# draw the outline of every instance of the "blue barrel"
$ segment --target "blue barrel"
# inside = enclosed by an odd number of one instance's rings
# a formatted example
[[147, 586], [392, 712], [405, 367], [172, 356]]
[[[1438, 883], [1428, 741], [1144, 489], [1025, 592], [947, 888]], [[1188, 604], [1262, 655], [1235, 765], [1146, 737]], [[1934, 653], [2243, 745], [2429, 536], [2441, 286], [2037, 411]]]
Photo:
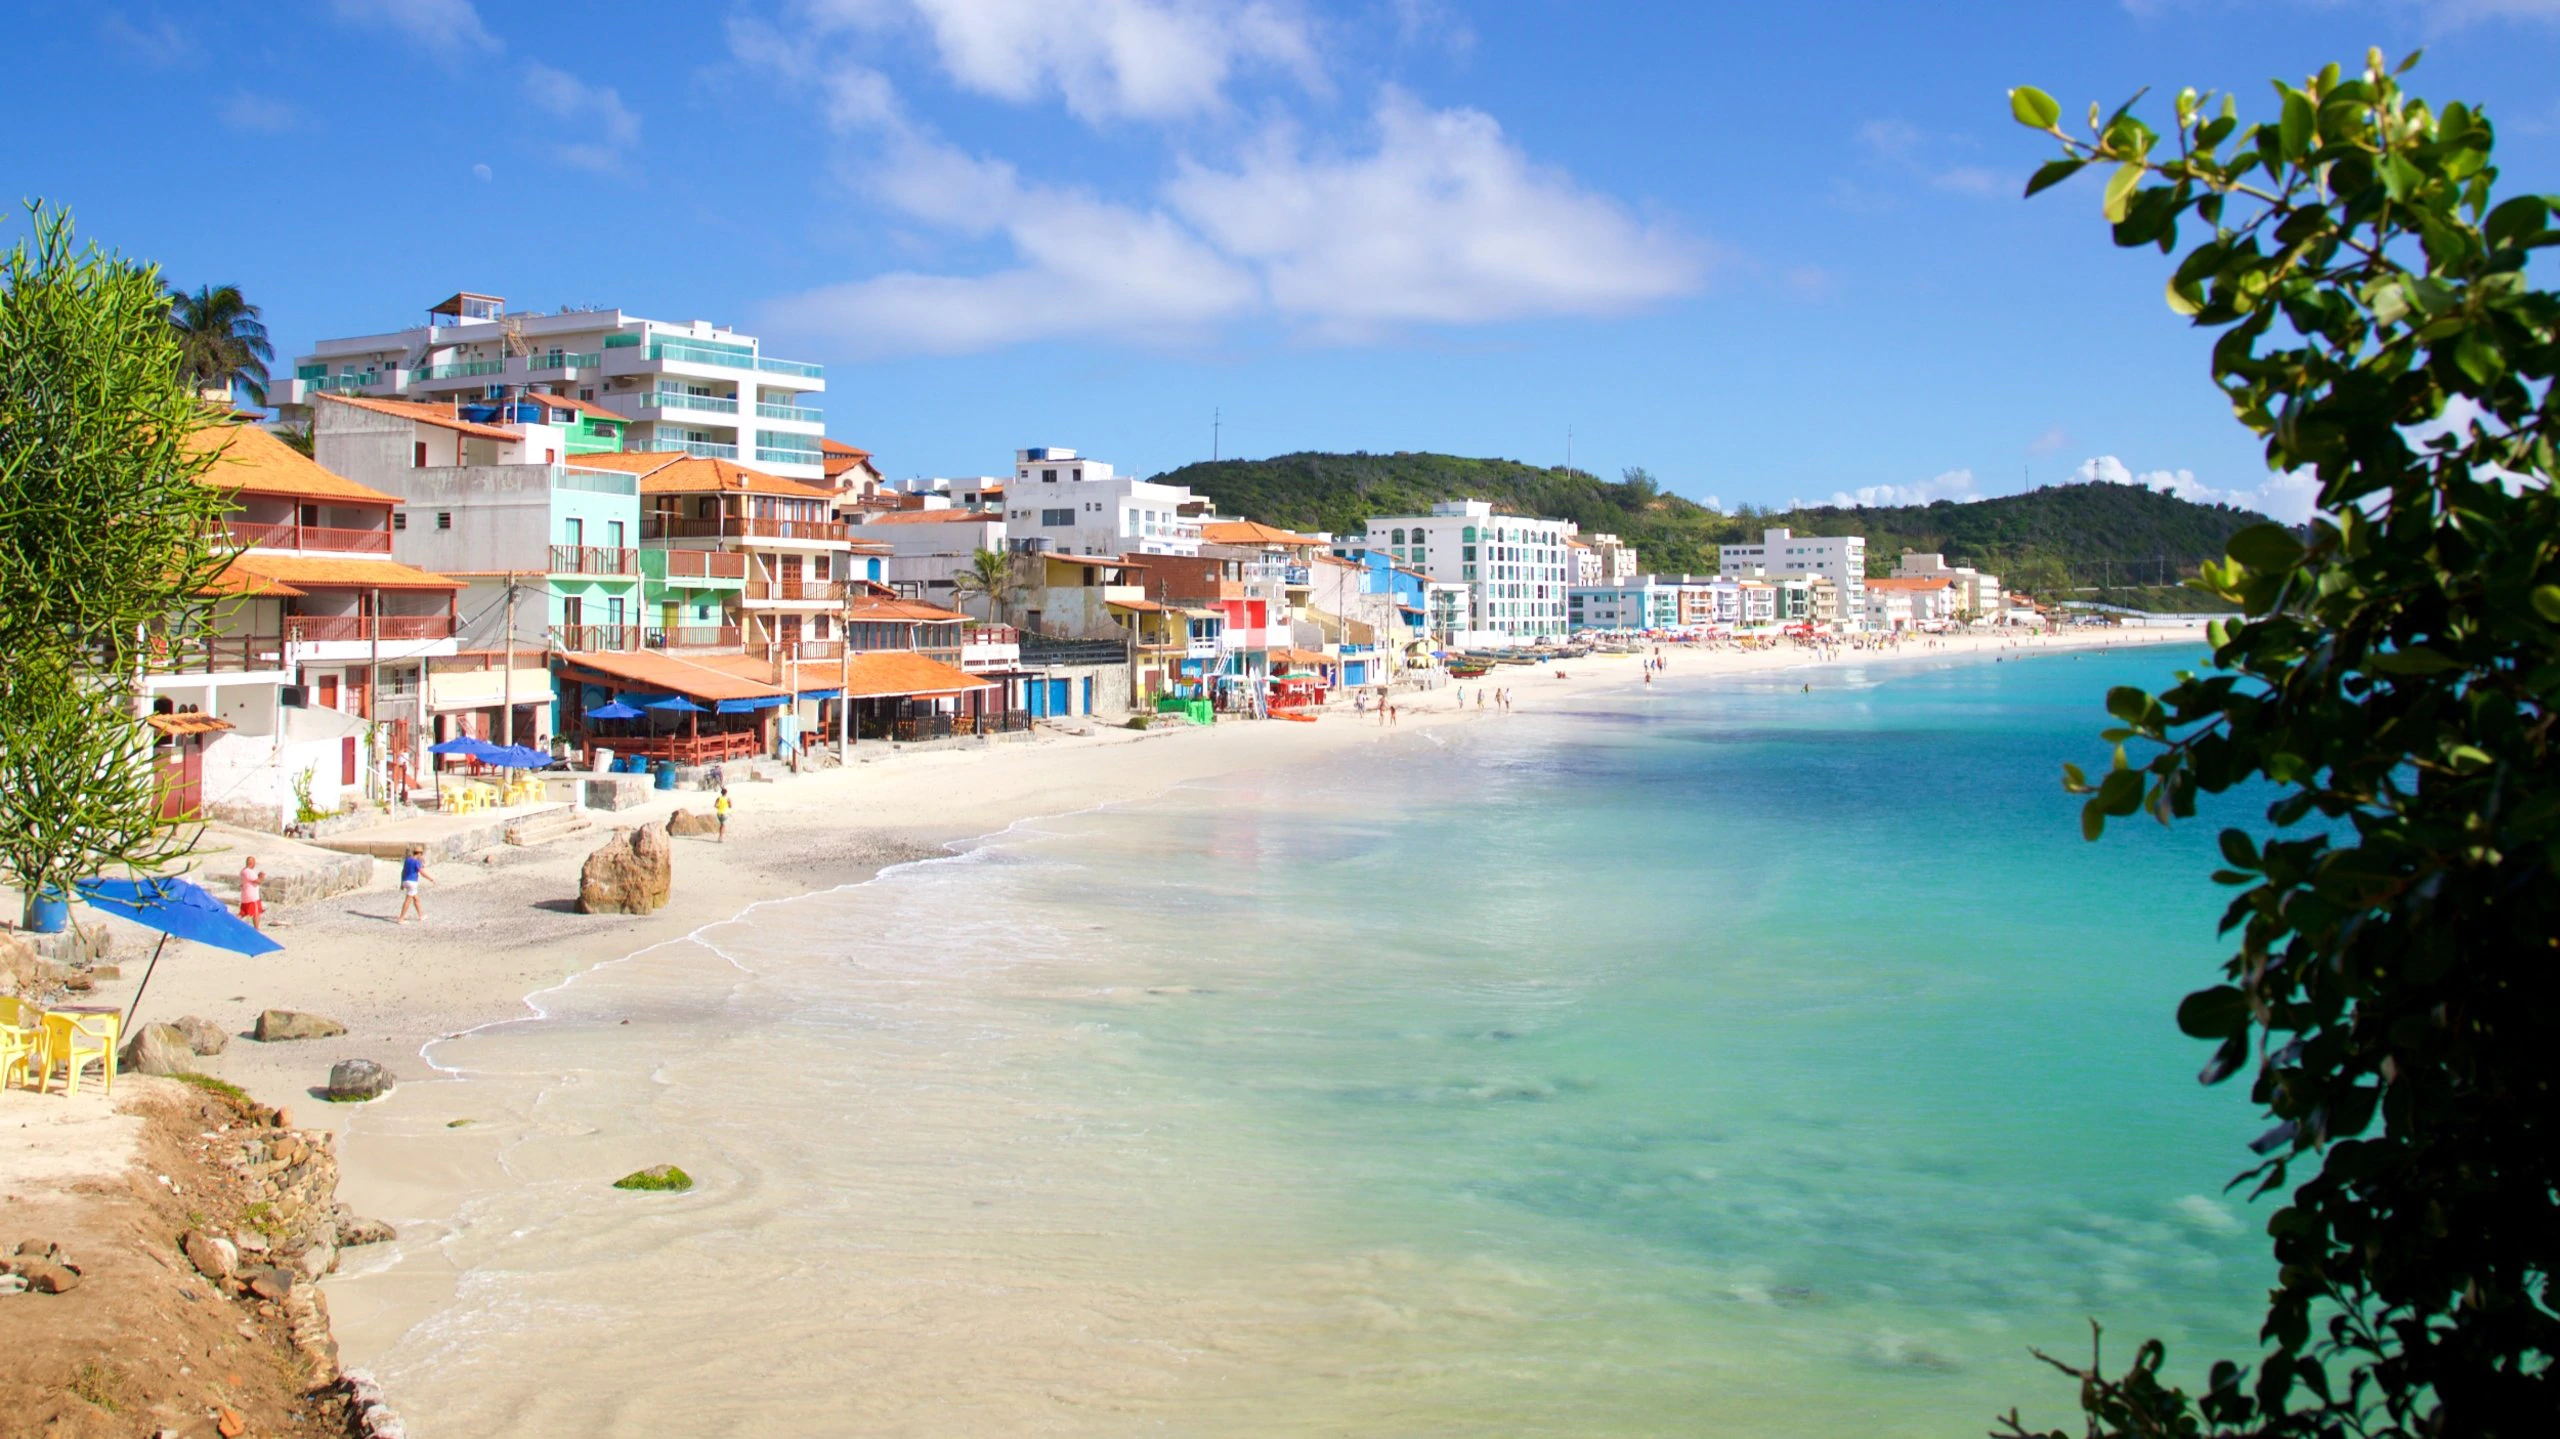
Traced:
[[654, 767], [654, 788], [658, 790], [671, 790], [675, 788], [676, 768], [672, 760], [659, 760]]
[[69, 900], [58, 890], [47, 889], [29, 899], [25, 912], [27, 927], [31, 932], [45, 934], [62, 933], [69, 925]]

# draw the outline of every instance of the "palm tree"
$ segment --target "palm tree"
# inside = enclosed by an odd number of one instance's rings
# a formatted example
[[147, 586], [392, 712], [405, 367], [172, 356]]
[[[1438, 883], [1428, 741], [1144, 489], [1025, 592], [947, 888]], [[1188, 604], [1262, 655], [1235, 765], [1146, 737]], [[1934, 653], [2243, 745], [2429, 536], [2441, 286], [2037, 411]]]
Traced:
[[255, 404], [264, 406], [268, 373], [265, 362], [273, 357], [259, 307], [248, 303], [236, 285], [205, 286], [190, 294], [171, 286], [170, 319], [180, 338], [180, 374], [198, 390], [244, 391]]
[[1003, 551], [981, 549], [974, 552], [968, 565], [955, 572], [953, 582], [954, 597], [984, 596], [995, 610], [992, 617], [998, 623], [1004, 623], [1007, 602], [1016, 589], [1012, 557]]

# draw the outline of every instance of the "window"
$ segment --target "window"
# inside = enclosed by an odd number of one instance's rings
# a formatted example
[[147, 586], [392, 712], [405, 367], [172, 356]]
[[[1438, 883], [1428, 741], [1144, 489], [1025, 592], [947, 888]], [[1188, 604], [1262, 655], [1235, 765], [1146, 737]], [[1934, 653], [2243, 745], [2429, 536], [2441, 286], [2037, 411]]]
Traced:
[[428, 447], [425, 441], [419, 441], [414, 444], [413, 453], [413, 467], [420, 468], [428, 467]]
[[396, 531], [405, 531], [407, 526], [405, 513], [394, 511], [392, 518], [392, 528]]
[[452, 517], [450, 511], [438, 511], [436, 518], [436, 529], [440, 531], [450, 531]]
[[1043, 509], [1041, 524], [1046, 527], [1070, 527], [1075, 523], [1076, 513], [1072, 508]]
[[1402, 528], [1397, 528], [1391, 531], [1391, 544], [1397, 546], [1406, 545], [1406, 531]]
[[1054, 469], [1044, 469], [1042, 472], [1042, 481], [1054, 483], [1057, 479], [1057, 471]]

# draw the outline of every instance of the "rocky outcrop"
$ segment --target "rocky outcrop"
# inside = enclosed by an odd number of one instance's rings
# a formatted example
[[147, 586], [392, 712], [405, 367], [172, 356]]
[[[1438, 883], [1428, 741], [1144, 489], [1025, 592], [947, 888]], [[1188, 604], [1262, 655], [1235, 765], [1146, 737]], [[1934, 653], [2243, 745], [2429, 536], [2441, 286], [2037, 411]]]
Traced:
[[587, 858], [581, 871], [579, 912], [646, 915], [666, 904], [671, 888], [672, 853], [665, 828], [651, 824], [634, 830], [620, 830]]
[[357, 1058], [338, 1062], [331, 1068], [325, 1098], [338, 1103], [369, 1101], [390, 1092], [395, 1082], [392, 1073], [379, 1063], [367, 1059]]
[[194, 1072], [196, 1053], [181, 1030], [172, 1024], [154, 1023], [143, 1026], [128, 1040], [118, 1056], [122, 1071], [166, 1077]]
[[679, 808], [666, 821], [666, 830], [670, 836], [713, 836], [719, 833], [719, 823], [715, 814], [695, 814]]
[[217, 1025], [201, 1017], [188, 1015], [171, 1022], [196, 1055], [205, 1056], [221, 1054], [226, 1048], [229, 1036]]
[[331, 1037], [347, 1034], [344, 1024], [320, 1016], [293, 1011], [272, 1009], [260, 1013], [253, 1035], [259, 1042], [278, 1042]]

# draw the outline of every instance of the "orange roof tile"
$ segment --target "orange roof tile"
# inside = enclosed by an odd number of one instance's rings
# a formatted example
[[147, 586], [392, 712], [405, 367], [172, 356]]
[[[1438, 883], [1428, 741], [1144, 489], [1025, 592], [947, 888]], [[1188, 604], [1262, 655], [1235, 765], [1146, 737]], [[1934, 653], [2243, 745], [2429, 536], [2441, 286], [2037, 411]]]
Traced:
[[1918, 592], [1950, 587], [1954, 582], [1952, 577], [1884, 577], [1864, 580], [1864, 587], [1869, 590], [1881, 589], [1891, 592]]
[[575, 456], [572, 462], [580, 467], [611, 469], [640, 476], [642, 494], [711, 493], [746, 493], [792, 496], [832, 501], [838, 497], [834, 490], [762, 472], [729, 460], [664, 452], [626, 451]]
[[889, 598], [865, 598], [852, 601], [846, 613], [851, 620], [878, 619], [938, 622], [966, 621], [971, 617], [962, 613], [919, 601]]
[[1002, 515], [966, 509], [939, 509], [941, 510], [899, 511], [877, 515], [863, 522], [864, 526], [948, 523], [1003, 523]]
[[1242, 545], [1272, 545], [1286, 547], [1310, 547], [1326, 545], [1326, 541], [1254, 521], [1211, 521], [1203, 524], [1202, 538], [1205, 542]]
[[243, 571], [235, 565], [227, 567], [209, 582], [202, 593], [210, 597], [290, 598], [302, 596], [305, 592], [293, 586], [269, 577]]
[[225, 424], [198, 430], [188, 437], [191, 452], [216, 455], [200, 482], [227, 492], [285, 495], [316, 500], [390, 505], [400, 503], [397, 497], [354, 482], [328, 470], [272, 434], [255, 426]]
[[231, 721], [198, 711], [157, 713], [146, 716], [146, 723], [158, 733], [173, 736], [194, 735], [234, 730], [235, 726]]
[[523, 438], [517, 432], [461, 419], [451, 408], [412, 402], [321, 392], [315, 398], [449, 429], [472, 436], [514, 441]]
[[327, 557], [251, 552], [234, 557], [230, 571], [293, 587], [311, 587], [462, 590], [462, 582], [388, 559]]
[[628, 652], [583, 652], [557, 657], [561, 667], [586, 670], [643, 690], [665, 690], [699, 700], [745, 699], [777, 696], [786, 692], [767, 678], [772, 667], [759, 657], [718, 655], [690, 656], [642, 651]]
[[995, 683], [912, 651], [858, 653], [847, 662], [846, 693], [855, 698], [912, 695], [920, 696], [947, 695], [996, 688]]

